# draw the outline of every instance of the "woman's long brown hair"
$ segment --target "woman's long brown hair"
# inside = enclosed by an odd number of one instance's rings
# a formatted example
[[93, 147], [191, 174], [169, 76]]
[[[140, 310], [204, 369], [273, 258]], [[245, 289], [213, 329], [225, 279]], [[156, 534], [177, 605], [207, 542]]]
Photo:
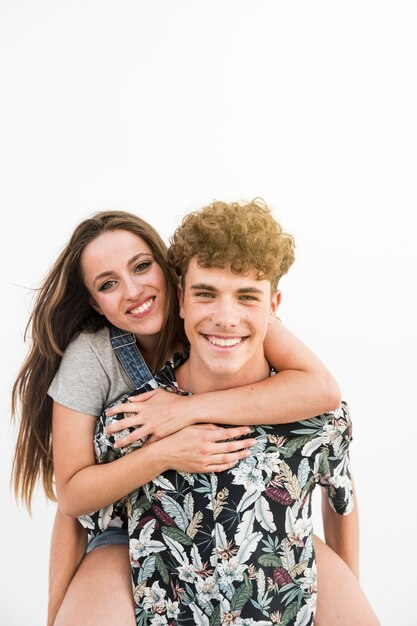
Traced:
[[167, 353], [176, 341], [183, 339], [182, 327], [178, 312], [178, 305], [176, 289], [177, 277], [167, 264], [165, 244], [154, 228], [135, 215], [122, 211], [103, 211], [82, 222], [75, 230], [69, 242], [57, 259], [38, 291], [34, 306], [24, 336], [31, 335], [31, 345], [26, 359], [13, 386], [12, 395], [12, 415], [16, 416], [20, 408], [20, 422], [12, 469], [12, 482], [16, 498], [20, 498], [30, 511], [33, 494], [37, 481], [41, 480], [45, 492], [48, 498], [55, 500], [53, 481], [53, 466], [51, 436], [52, 424], [52, 399], [47, 395], [47, 391], [58, 368], [62, 357], [69, 343], [83, 330], [94, 332], [109, 323], [92, 308], [89, 301], [89, 294], [84, 284], [81, 268], [81, 255], [86, 246], [103, 232], [121, 229], [132, 232], [146, 241], [153, 253], [155, 260], [163, 270], [167, 287], [167, 308], [156, 356], [156, 370], [161, 366]]

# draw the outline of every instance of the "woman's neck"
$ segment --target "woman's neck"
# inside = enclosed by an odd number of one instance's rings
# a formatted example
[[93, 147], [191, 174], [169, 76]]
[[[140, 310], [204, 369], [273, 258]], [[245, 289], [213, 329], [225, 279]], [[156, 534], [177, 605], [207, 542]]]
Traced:
[[[155, 371], [156, 364], [157, 350], [160, 338], [160, 334], [155, 334], [157, 335], [137, 336], [136, 337], [137, 344], [145, 361], [152, 370]], [[174, 342], [168, 349], [164, 357], [164, 362], [168, 361], [174, 352], [180, 352], [184, 349], [180, 342]]]
[[159, 333], [152, 335], [144, 335], [136, 336], [136, 341], [139, 349], [144, 359], [149, 366], [154, 370], [156, 363], [157, 350], [160, 338], [160, 334]]

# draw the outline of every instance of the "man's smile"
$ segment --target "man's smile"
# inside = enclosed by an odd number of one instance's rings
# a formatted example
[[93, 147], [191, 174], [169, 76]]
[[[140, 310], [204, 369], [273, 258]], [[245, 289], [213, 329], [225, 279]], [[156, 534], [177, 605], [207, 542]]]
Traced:
[[235, 336], [231, 337], [214, 335], [209, 335], [201, 333], [202, 336], [211, 344], [217, 347], [227, 348], [236, 346], [244, 342], [248, 338], [245, 336]]

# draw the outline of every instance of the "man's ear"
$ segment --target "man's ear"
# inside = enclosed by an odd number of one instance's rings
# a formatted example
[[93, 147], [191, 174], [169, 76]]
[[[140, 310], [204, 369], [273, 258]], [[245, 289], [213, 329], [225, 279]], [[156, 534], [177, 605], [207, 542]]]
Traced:
[[184, 290], [182, 286], [181, 281], [177, 286], [177, 290], [179, 305], [179, 314], [182, 319], [184, 319], [183, 303], [184, 301]]
[[280, 304], [281, 300], [281, 294], [280, 290], [277, 290], [273, 295], [271, 299], [271, 306], [270, 319], [269, 323], [273, 323], [275, 321], [276, 317], [276, 312]]
[[91, 306], [95, 311], [101, 315], [105, 315], [104, 314], [102, 310], [99, 306], [94, 300], [94, 299], [90, 297], [89, 302]]

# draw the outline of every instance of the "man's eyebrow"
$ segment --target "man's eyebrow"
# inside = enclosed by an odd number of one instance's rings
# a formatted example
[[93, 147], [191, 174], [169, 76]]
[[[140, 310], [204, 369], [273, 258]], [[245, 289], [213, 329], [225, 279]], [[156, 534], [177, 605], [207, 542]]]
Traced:
[[191, 285], [190, 289], [195, 290], [214, 291], [216, 291], [217, 290], [215, 286], [209, 284], [201, 283], [198, 283]]
[[237, 293], [250, 293], [263, 294], [263, 292], [261, 289], [253, 287], [242, 287], [237, 290]]
[[[201, 290], [213, 292], [217, 291], [216, 287], [212, 285], [203, 283], [197, 283], [190, 286], [191, 290]], [[258, 294], [262, 294], [263, 292], [261, 289], [249, 286], [247, 287], [242, 287], [236, 290], [236, 293], [243, 294], [247, 294], [251, 293]]]
[[[153, 255], [147, 252], [140, 252], [132, 257], [127, 261], [127, 265], [131, 265], [141, 257], [145, 256], [150, 257]], [[99, 280], [111, 275], [115, 272], [111, 271], [104, 271], [96, 276], [94, 280], [93, 285]]]

